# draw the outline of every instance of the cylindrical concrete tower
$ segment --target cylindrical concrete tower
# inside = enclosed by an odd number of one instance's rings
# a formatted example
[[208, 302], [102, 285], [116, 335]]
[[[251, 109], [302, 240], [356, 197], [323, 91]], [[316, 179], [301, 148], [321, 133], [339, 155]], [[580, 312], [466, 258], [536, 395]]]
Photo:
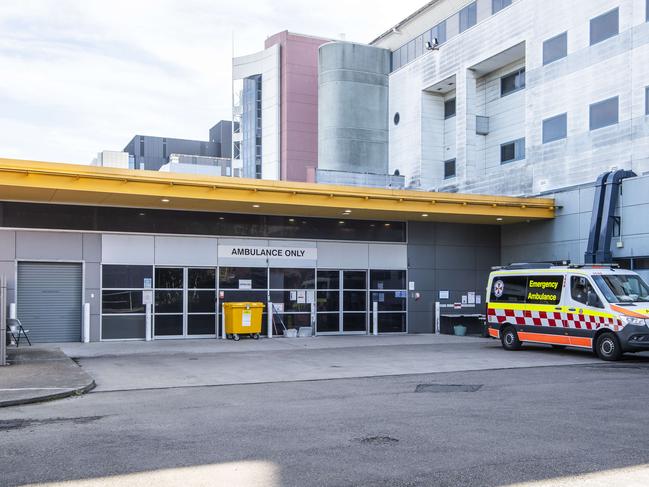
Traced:
[[388, 78], [390, 67], [390, 50], [346, 42], [331, 42], [321, 46], [319, 50], [318, 109], [318, 168], [324, 170], [384, 174], [388, 174]]

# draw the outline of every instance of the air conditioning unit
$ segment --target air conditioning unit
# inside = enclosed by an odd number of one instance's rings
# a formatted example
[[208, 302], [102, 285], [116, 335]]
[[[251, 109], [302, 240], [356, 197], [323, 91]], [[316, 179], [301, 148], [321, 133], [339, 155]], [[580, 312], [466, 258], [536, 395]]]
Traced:
[[481, 116], [480, 115], [476, 116], [476, 134], [485, 136], [489, 134], [489, 117], [485, 116]]

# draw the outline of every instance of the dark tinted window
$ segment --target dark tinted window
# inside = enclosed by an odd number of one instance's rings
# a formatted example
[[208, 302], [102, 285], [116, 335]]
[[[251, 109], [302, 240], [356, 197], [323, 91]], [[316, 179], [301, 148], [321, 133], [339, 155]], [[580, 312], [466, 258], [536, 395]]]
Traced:
[[567, 34], [565, 32], [557, 36], [547, 40], [543, 44], [543, 64], [545, 65], [567, 56]]
[[507, 95], [525, 88], [526, 83], [525, 74], [525, 68], [522, 68], [501, 78], [501, 96], [505, 96]]
[[556, 305], [560, 303], [564, 277], [562, 276], [531, 276], [528, 278], [526, 302], [530, 304], [551, 305]]
[[320, 269], [317, 273], [317, 285], [318, 289], [339, 289], [339, 279], [339, 271], [320, 271]]
[[406, 331], [406, 313], [379, 313], [378, 320], [378, 329], [379, 333], [401, 333]]
[[453, 98], [452, 99], [446, 100], [444, 104], [444, 111], [445, 119], [447, 119], [455, 116], [456, 114], [456, 100], [457, 99]]
[[344, 281], [344, 289], [366, 289], [366, 271], [346, 271], [343, 273]]
[[174, 291], [164, 290], [162, 291], [155, 291], [155, 313], [183, 313], [183, 291]]
[[102, 288], [109, 288], [126, 289], [131, 288], [140, 289], [144, 288], [144, 279], [152, 279], [153, 268], [150, 266], [124, 265], [102, 265]]
[[102, 293], [102, 313], [107, 314], [120, 314], [145, 313], [145, 308], [142, 302], [142, 295], [143, 291], [113, 290], [104, 290]]
[[444, 179], [447, 179], [452, 178], [456, 176], [456, 159], [452, 159], [444, 162]]
[[370, 289], [383, 290], [401, 290], [406, 288], [406, 272], [401, 270], [370, 270]]
[[547, 119], [543, 121], [543, 143], [547, 143], [558, 140], [565, 139], [567, 136], [567, 115], [566, 113]]
[[590, 105], [590, 130], [594, 130], [608, 126], [613, 125], [618, 123], [618, 107], [619, 101], [618, 97], [615, 97]]
[[426, 36], [428, 41], [432, 42], [436, 38], [439, 44], [443, 44], [447, 40], [446, 29], [446, 21], [444, 21], [439, 24], [428, 31], [428, 35]]
[[393, 291], [373, 291], [370, 296], [371, 302], [378, 302], [378, 312], [389, 311], [406, 311], [406, 295]]
[[588, 305], [588, 296], [590, 293], [594, 301], [593, 306], [602, 308], [603, 306], [593, 287], [589, 281], [588, 278], [580, 276], [571, 276], [571, 295], [572, 299], [584, 305]]
[[527, 285], [527, 276], [495, 276], [492, 283], [490, 302], [507, 302], [524, 303], [525, 301]]
[[475, 25], [477, 21], [477, 4], [478, 3], [474, 2], [462, 9], [459, 14], [459, 31], [462, 32]]
[[155, 268], [155, 287], [158, 289], [183, 289], [183, 268]]
[[619, 32], [619, 9], [618, 8], [590, 20], [590, 44], [593, 45], [611, 37], [616, 36]]
[[512, 4], [512, 0], [492, 0], [492, 13], [494, 14], [506, 7]]
[[525, 138], [507, 143], [501, 145], [501, 163], [506, 163], [524, 159], [525, 157]]
[[190, 268], [188, 271], [188, 289], [216, 289], [216, 270], [212, 268], [210, 269], [200, 269]]
[[353, 225], [340, 226], [337, 219], [298, 217], [281, 217], [246, 214], [235, 214], [127, 208], [0, 202], [0, 224], [5, 227], [103, 231], [120, 232], [181, 234], [318, 239], [405, 242], [405, 222], [392, 222], [388, 225], [377, 225], [375, 221], [354, 220]]
[[246, 281], [251, 280], [252, 289], [267, 289], [267, 268], [230, 267], [219, 267], [219, 289], [238, 289], [247, 285], [247, 282], [240, 283], [241, 280]]
[[270, 268], [270, 289], [313, 289], [315, 286], [315, 269], [292, 269]]

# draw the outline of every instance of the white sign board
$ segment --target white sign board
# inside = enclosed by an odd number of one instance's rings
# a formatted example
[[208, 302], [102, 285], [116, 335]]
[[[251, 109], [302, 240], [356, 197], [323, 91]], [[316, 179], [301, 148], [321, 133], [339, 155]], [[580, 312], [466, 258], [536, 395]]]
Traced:
[[145, 306], [147, 304], [152, 305], [153, 303], [153, 291], [149, 290], [144, 290], [146, 291], [142, 291], [142, 302]]
[[317, 260], [317, 248], [313, 247], [281, 247], [237, 245], [219, 245], [218, 250], [218, 259], [225, 258], [254, 259], [264, 258], [269, 259], [292, 260]]
[[449, 297], [450, 294], [448, 290], [440, 290], [439, 293], [439, 299], [449, 299], [450, 295]]
[[409, 281], [408, 285], [408, 289], [411, 291], [414, 291], [415, 289], [415, 282], [413, 281]]
[[242, 290], [248, 290], [252, 289], [252, 280], [248, 279], [240, 279], [239, 282], [239, 289]]

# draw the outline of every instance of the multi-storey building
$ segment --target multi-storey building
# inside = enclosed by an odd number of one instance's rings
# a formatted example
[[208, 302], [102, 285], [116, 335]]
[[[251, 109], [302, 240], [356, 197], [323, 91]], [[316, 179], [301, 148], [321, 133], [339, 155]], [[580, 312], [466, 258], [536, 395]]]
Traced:
[[371, 42], [372, 46], [390, 50], [393, 63], [389, 77], [389, 167], [405, 175], [408, 188], [515, 195], [535, 194], [594, 181], [600, 173], [615, 167], [634, 170], [638, 175], [649, 170], [649, 63], [649, 17], [647, 0], [578, 0], [570, 2], [559, 0], [434, 0]]

